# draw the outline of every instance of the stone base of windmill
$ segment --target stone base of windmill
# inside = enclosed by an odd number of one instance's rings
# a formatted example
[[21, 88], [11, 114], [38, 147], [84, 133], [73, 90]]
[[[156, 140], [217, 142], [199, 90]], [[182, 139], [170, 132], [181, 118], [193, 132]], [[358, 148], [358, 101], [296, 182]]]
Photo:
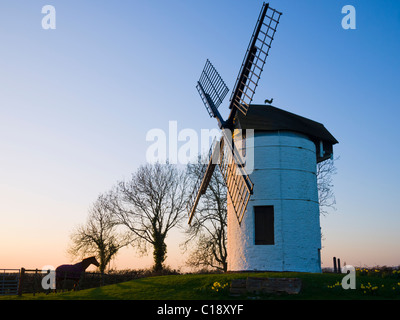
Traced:
[[231, 295], [240, 295], [249, 293], [256, 294], [280, 294], [284, 293], [292, 295], [300, 292], [302, 284], [301, 280], [297, 278], [263, 278], [249, 277], [246, 279], [234, 279], [231, 284], [230, 291]]

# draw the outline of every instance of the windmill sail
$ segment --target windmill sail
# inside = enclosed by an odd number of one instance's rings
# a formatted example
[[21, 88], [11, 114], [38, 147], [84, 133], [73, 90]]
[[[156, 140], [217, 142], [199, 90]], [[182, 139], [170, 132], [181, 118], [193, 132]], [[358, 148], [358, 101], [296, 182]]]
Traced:
[[[280, 19], [281, 13], [269, 7], [269, 4], [264, 3], [243, 62], [230, 100], [230, 109], [239, 110], [246, 116], [250, 104], [252, 101], [271, 46]], [[230, 118], [234, 116], [235, 112], [231, 112]]]
[[221, 144], [220, 148], [221, 150], [220, 169], [225, 181], [230, 199], [238, 220], [240, 224], [247, 207], [248, 202], [253, 191], [253, 184], [248, 175], [242, 166], [243, 164], [240, 154], [235, 146], [226, 134], [225, 130], [224, 139], [221, 139]]
[[217, 108], [221, 105], [229, 90], [219, 74], [208, 59], [196, 87], [210, 116], [215, 118], [219, 121], [221, 126], [223, 122], [222, 118]]
[[189, 225], [191, 222], [200, 199], [200, 198], [206, 191], [211, 178], [217, 164], [218, 163], [226, 185], [228, 192], [230, 198], [239, 223], [240, 223], [246, 210], [248, 202], [253, 191], [253, 184], [242, 166], [243, 162], [240, 155], [227, 132], [231, 130], [223, 130], [223, 136], [220, 141], [212, 146], [209, 155], [210, 155], [208, 165], [203, 165], [191, 197], [188, 202], [189, 216]]
[[218, 157], [220, 169], [225, 181], [233, 208], [240, 224], [246, 210], [248, 202], [253, 191], [253, 184], [243, 166], [243, 162], [234, 142], [232, 142], [232, 135], [227, 133], [225, 129], [233, 129], [233, 121], [237, 109], [246, 115], [252, 101], [272, 43], [282, 13], [270, 8], [268, 4], [264, 3], [238, 76], [230, 101], [231, 112], [227, 121], [223, 121], [218, 109], [229, 90], [220, 76], [208, 59], [196, 87], [210, 116], [216, 118], [223, 133], [222, 139], [211, 148], [209, 163], [203, 166], [191, 198], [188, 203], [189, 215], [189, 224], [190, 224], [201, 196], [206, 191], [217, 163], [216, 161]]
[[213, 143], [210, 149], [209, 156], [209, 160], [208, 164], [203, 164], [201, 165], [199, 174], [192, 193], [188, 200], [187, 206], [189, 214], [189, 223], [190, 225], [196, 209], [201, 196], [206, 192], [208, 185], [211, 179], [213, 173], [218, 162], [219, 154], [219, 148], [218, 143]]

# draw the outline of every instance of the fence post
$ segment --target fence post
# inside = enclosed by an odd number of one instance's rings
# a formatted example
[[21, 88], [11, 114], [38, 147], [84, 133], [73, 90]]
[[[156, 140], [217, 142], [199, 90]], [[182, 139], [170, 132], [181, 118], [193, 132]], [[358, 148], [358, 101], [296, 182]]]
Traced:
[[338, 273], [341, 273], [341, 269], [340, 260], [338, 257]]
[[336, 257], [333, 257], [333, 261], [334, 273], [338, 273], [337, 272]]
[[18, 296], [22, 296], [23, 279], [24, 279], [25, 272], [25, 268], [21, 268], [20, 271], [20, 275], [18, 285]]
[[35, 272], [35, 274], [33, 278], [33, 284], [32, 282], [33, 290], [33, 296], [35, 296], [37, 289], [36, 291], [37, 287], [37, 280], [38, 270], [36, 267]]

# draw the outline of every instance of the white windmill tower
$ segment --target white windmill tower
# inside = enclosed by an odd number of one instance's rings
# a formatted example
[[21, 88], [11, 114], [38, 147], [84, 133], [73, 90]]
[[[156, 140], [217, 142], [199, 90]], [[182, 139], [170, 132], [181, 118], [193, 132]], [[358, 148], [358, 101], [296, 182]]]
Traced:
[[[227, 185], [228, 195], [228, 230], [227, 234], [228, 250], [228, 270], [233, 271], [255, 270], [317, 272], [321, 271], [320, 251], [321, 247], [321, 236], [316, 171], [316, 164], [329, 158], [333, 155], [333, 145], [338, 142], [321, 124], [269, 105], [251, 105], [252, 100], [274, 37], [280, 18], [282, 14], [264, 3], [242, 65], [230, 101], [230, 114], [228, 120], [224, 121], [219, 113], [218, 108], [229, 90], [208, 59], [198, 83], [197, 88], [210, 116], [216, 118], [222, 131], [222, 139], [211, 148], [209, 164], [203, 167], [203, 175], [196, 185], [189, 206], [189, 224], [190, 224], [201, 196], [206, 190], [217, 163]], [[232, 140], [232, 132], [235, 136]]]

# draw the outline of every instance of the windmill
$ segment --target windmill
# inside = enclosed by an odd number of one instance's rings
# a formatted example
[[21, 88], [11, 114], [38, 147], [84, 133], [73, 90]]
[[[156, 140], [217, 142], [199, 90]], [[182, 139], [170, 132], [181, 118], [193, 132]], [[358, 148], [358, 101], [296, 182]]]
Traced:
[[[188, 204], [189, 224], [191, 223], [201, 196], [205, 193], [216, 166], [219, 165], [228, 193], [228, 270], [260, 270], [320, 272], [320, 250], [321, 246], [317, 187], [315, 174], [317, 162], [323, 161], [332, 156], [332, 145], [338, 142], [321, 124], [269, 105], [251, 105], [282, 14], [264, 2], [231, 95], [229, 107], [230, 111], [228, 119], [224, 120], [218, 110], [229, 90], [225, 83], [210, 61], [207, 60], [196, 87], [209, 115], [217, 120], [222, 133], [220, 140], [212, 145], [209, 154], [209, 161], [203, 167]], [[242, 155], [251, 147], [254, 152], [254, 169], [248, 172], [249, 158]], [[296, 227], [306, 233], [296, 237]], [[248, 129], [255, 136], [245, 136]], [[272, 104], [272, 99], [264, 102]]]

